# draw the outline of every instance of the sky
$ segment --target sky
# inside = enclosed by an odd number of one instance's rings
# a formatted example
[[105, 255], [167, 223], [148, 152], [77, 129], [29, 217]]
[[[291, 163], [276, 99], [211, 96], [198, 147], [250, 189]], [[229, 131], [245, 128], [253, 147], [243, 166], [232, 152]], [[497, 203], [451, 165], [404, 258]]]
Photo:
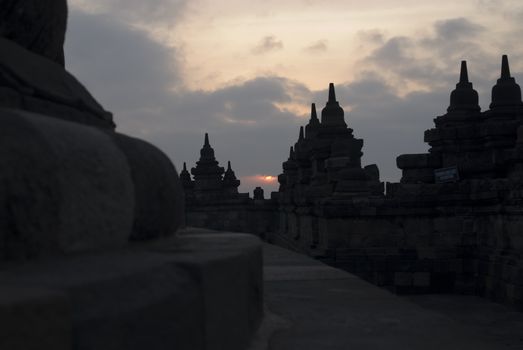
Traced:
[[508, 54], [512, 74], [518, 82], [523, 82], [523, 4], [518, 0], [447, 0], [431, 1], [409, 0], [332, 0], [328, 2], [316, 0], [256, 1], [248, 0], [69, 0], [69, 17], [65, 48], [66, 68], [80, 80], [107, 110], [113, 112], [118, 131], [147, 140], [164, 151], [180, 171], [184, 162], [194, 168], [207, 131], [221, 167], [229, 161], [241, 182], [240, 192], [252, 192], [255, 186], [262, 186], [267, 194], [278, 189], [276, 178], [288, 156], [289, 148], [298, 138], [299, 126], [307, 124], [310, 114], [310, 103], [315, 102], [319, 112], [326, 102], [328, 83], [335, 83], [338, 101], [345, 111], [345, 121], [354, 131], [355, 137], [364, 139], [362, 164], [378, 164], [382, 181], [398, 182], [402, 175], [396, 166], [396, 156], [407, 153], [425, 153], [429, 148], [423, 141], [423, 131], [433, 127], [433, 118], [445, 113], [449, 103], [449, 96], [458, 79], [461, 60], [467, 60], [470, 79], [479, 93], [482, 110], [488, 109], [491, 89], [499, 75], [502, 54]]

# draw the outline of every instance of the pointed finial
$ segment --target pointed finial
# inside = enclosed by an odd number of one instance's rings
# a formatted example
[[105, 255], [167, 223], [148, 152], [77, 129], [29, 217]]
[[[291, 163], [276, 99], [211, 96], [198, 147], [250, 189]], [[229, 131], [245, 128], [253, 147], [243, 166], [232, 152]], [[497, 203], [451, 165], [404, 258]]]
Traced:
[[311, 120], [318, 120], [317, 114], [316, 107], [315, 103], [312, 103], [311, 106]]
[[291, 160], [294, 156], [294, 149], [292, 145], [290, 148], [289, 160], [290, 158]]
[[304, 130], [303, 126], [300, 126], [299, 138], [299, 142], [300, 141], [304, 139]]
[[187, 171], [186, 162], [184, 162], [183, 165], [183, 170], [186, 171]]
[[328, 102], [336, 102], [336, 97], [334, 85], [335, 84], [331, 83], [329, 85], [329, 95]]
[[461, 61], [460, 77], [455, 89], [451, 92], [450, 99], [450, 104], [446, 111], [451, 112], [457, 111], [466, 112], [479, 112], [480, 108], [478, 102], [478, 96], [477, 92], [473, 88], [473, 84], [469, 82], [467, 65], [467, 61]]
[[205, 137], [204, 146], [210, 146], [209, 140], [208, 133], [205, 133]]
[[490, 108], [493, 109], [500, 107], [521, 106], [523, 105], [521, 97], [521, 88], [516, 82], [514, 77], [511, 77], [510, 72], [508, 59], [508, 55], [503, 55], [502, 58], [501, 73], [501, 77], [497, 81], [496, 85], [492, 89], [492, 98]]
[[231, 163], [229, 160], [228, 163], [227, 171], [232, 171], [231, 167]]
[[469, 82], [468, 77], [467, 62], [465, 61], [461, 61], [461, 66], [460, 79], [460, 83], [467, 83]]
[[507, 55], [503, 55], [502, 58], [501, 75], [501, 79], [507, 79], [511, 77], [510, 74], [510, 70], [509, 66], [508, 57]]
[[346, 124], [344, 118], [344, 112], [336, 99], [334, 84], [330, 82], [329, 87], [329, 98], [325, 106], [322, 110], [321, 117], [321, 124], [328, 127], [335, 127], [346, 128]]

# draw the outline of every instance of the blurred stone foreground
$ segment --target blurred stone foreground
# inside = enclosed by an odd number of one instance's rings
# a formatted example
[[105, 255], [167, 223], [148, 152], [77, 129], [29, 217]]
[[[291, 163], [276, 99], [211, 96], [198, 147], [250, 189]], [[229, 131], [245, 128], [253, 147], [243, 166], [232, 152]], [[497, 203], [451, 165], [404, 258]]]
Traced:
[[174, 234], [183, 222], [183, 194], [176, 170], [168, 158], [152, 144], [116, 132], [112, 117], [73, 76], [64, 69], [63, 45], [67, 19], [67, 0], [0, 0], [0, 329], [0, 349], [225, 349], [244, 349], [262, 319], [262, 297], [261, 247], [257, 239], [248, 235], [201, 234]]

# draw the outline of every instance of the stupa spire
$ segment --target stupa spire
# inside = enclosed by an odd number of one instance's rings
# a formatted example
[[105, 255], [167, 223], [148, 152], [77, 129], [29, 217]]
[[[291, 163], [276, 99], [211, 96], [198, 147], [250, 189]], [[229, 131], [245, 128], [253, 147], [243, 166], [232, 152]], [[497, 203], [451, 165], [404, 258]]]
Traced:
[[207, 160], [214, 161], [215, 159], [214, 150], [210, 145], [208, 133], [205, 133], [204, 141], [204, 145], [200, 151], [200, 161], [203, 160]]
[[317, 134], [317, 130], [320, 124], [320, 122], [317, 116], [316, 106], [314, 102], [311, 105], [311, 110], [310, 119], [308, 123], [305, 127], [305, 137], [308, 138], [312, 138]]
[[509, 79], [511, 78], [509, 64], [507, 55], [503, 55], [502, 57], [501, 74], [501, 79]]
[[508, 58], [507, 54], [502, 56], [501, 71], [501, 75], [496, 84], [492, 89], [492, 100], [489, 108], [494, 109], [500, 107], [508, 107], [519, 106], [523, 105], [521, 98], [521, 89], [512, 76], [511, 78]]
[[233, 170], [232, 171], [231, 163], [232, 162], [228, 161], [227, 169], [224, 174], [223, 181], [223, 185], [224, 187], [230, 189], [228, 190], [232, 190], [233, 193], [237, 193], [237, 188], [240, 184], [240, 182], [237, 178]]
[[302, 141], [304, 138], [304, 130], [303, 126], [300, 126], [299, 138], [298, 141]]
[[317, 116], [316, 106], [315, 103], [312, 103], [311, 106], [311, 115], [310, 122], [314, 121], [318, 121], [319, 123], [319, 120]]
[[467, 62], [463, 60], [464, 61], [461, 61], [460, 80], [459, 82], [462, 83], [468, 83], [469, 81], [468, 77]]
[[180, 173], [179, 175], [182, 185], [185, 189], [188, 189], [193, 187], [193, 182], [191, 178], [191, 176], [187, 169], [186, 162], [184, 162], [183, 165], [183, 169]]
[[461, 61], [460, 76], [459, 81], [456, 85], [456, 89], [451, 92], [450, 99], [450, 104], [447, 110], [449, 112], [458, 111], [473, 112], [480, 111], [478, 94], [476, 90], [474, 90], [471, 82], [469, 82], [467, 65], [467, 61]]
[[196, 162], [196, 166], [191, 169], [191, 173], [194, 177], [194, 184], [195, 194], [197, 198], [211, 198], [219, 193], [223, 187], [223, 178], [224, 168], [220, 166], [215, 157], [214, 149], [210, 145], [208, 133], [205, 133], [204, 144], [200, 151], [200, 159]]
[[321, 124], [328, 127], [339, 127], [346, 128], [347, 126], [344, 120], [344, 110], [340, 106], [336, 98], [334, 84], [330, 82], [329, 87], [329, 96], [326, 105], [323, 109], [321, 119]]
[[329, 84], [329, 89], [328, 102], [337, 102], [336, 97], [334, 84], [332, 83]]
[[204, 144], [200, 151], [200, 159], [196, 163], [196, 167], [192, 168], [191, 173], [196, 177], [202, 175], [211, 175], [217, 179], [221, 179], [224, 169], [223, 167], [219, 167], [218, 162], [215, 157], [214, 149], [210, 146], [208, 133], [205, 134]]

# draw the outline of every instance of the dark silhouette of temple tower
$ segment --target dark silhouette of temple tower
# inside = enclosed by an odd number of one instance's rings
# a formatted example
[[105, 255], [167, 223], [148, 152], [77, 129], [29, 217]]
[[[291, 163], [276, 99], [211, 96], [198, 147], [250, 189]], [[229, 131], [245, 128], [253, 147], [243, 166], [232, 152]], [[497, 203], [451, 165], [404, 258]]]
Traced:
[[481, 112], [478, 103], [478, 95], [469, 81], [467, 66], [465, 60], [461, 64], [460, 79], [450, 97], [450, 104], [445, 114], [434, 119], [435, 128], [425, 131], [425, 140], [430, 146], [429, 152], [422, 154], [410, 154], [402, 155], [397, 158], [397, 165], [403, 172], [401, 183], [432, 183], [445, 180], [434, 176], [443, 168], [455, 173], [450, 180], [467, 179], [498, 178], [508, 177], [513, 168], [514, 154], [506, 150], [516, 147], [517, 135], [516, 131], [523, 118], [523, 107], [520, 87], [510, 75], [508, 57], [503, 54], [501, 68], [501, 75], [492, 89], [492, 98], [489, 111]]
[[263, 199], [263, 190], [259, 187], [254, 190], [254, 199], [249, 197], [249, 193], [239, 193], [238, 188], [241, 182], [236, 176], [229, 160], [226, 169], [220, 167], [215, 155], [214, 150], [210, 144], [208, 135], [206, 132], [203, 146], [200, 152], [200, 159], [196, 162], [196, 166], [191, 169], [192, 178], [184, 162], [183, 169], [180, 173], [180, 178], [185, 194], [186, 216], [186, 222], [188, 226], [197, 227], [202, 227], [219, 230], [256, 233], [262, 236], [267, 232], [273, 231], [277, 223], [277, 198], [267, 200]]
[[200, 159], [196, 162], [196, 166], [191, 169], [191, 173], [195, 179], [192, 179], [188, 171], [185, 162], [183, 169], [180, 174], [181, 181], [184, 188], [187, 201], [219, 202], [225, 200], [235, 199], [247, 196], [249, 194], [238, 194], [238, 188], [240, 183], [231, 167], [229, 160], [227, 170], [219, 166], [219, 162], [216, 160], [214, 150], [211, 146], [207, 132], [204, 139], [204, 144], [200, 152]]
[[291, 147], [288, 160], [283, 163], [283, 173], [278, 178], [280, 185], [280, 200], [284, 203], [304, 204], [314, 202], [315, 199], [325, 198], [333, 196], [338, 197], [364, 196], [382, 194], [384, 186], [380, 183], [378, 170], [375, 165], [362, 168], [361, 163], [363, 140], [354, 137], [352, 129], [347, 127], [344, 116], [344, 111], [337, 101], [334, 84], [330, 83], [329, 88], [328, 100], [321, 113], [321, 123], [318, 119], [315, 104], [311, 104], [311, 115], [308, 124], [300, 129], [298, 141]]

